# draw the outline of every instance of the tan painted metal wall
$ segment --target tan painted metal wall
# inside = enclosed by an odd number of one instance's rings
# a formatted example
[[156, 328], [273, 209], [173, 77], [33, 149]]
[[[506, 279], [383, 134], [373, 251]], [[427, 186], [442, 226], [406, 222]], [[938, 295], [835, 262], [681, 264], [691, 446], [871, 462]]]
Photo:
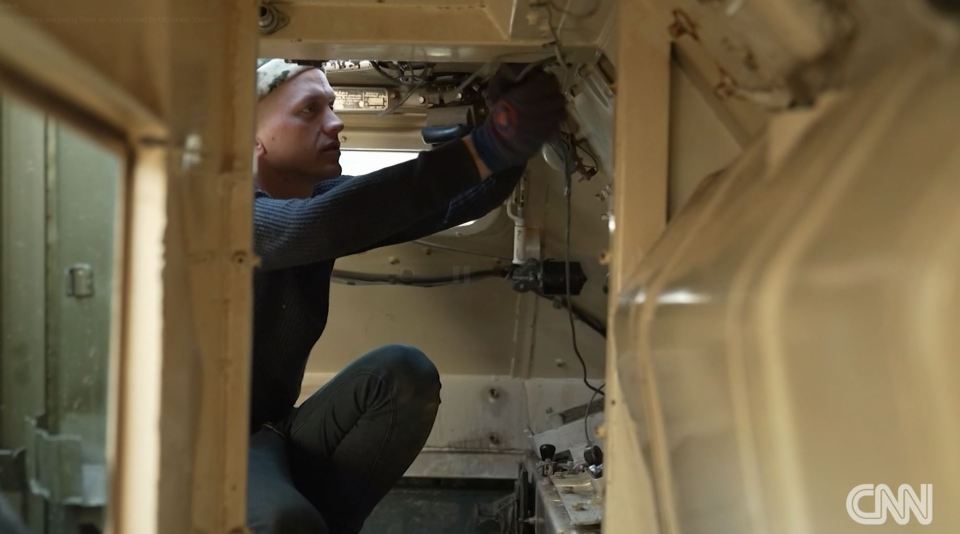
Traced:
[[741, 153], [742, 147], [708, 102], [710, 94], [704, 95], [700, 88], [690, 80], [690, 76], [679, 62], [674, 61], [671, 68], [670, 81], [670, 105], [668, 218], [671, 219], [677, 215], [706, 176], [722, 170]]

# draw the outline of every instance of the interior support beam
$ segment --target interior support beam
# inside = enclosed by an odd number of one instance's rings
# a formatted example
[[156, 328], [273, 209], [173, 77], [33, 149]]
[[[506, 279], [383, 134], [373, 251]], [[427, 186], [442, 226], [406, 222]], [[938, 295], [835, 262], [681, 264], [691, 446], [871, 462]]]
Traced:
[[[619, 57], [617, 87], [614, 194], [615, 227], [611, 241], [609, 318], [616, 317], [617, 298], [623, 288], [624, 277], [639, 263], [666, 227], [667, 206], [670, 75], [670, 42], [666, 27], [670, 24], [640, 0], [620, 1], [619, 26]], [[658, 534], [659, 530], [652, 482], [638, 437], [643, 422], [634, 420], [622, 401], [618, 369], [617, 338], [623, 334], [611, 318], [608, 338], [605, 407], [606, 463], [605, 467], [606, 491], [604, 533], [634, 532], [640, 534]]]

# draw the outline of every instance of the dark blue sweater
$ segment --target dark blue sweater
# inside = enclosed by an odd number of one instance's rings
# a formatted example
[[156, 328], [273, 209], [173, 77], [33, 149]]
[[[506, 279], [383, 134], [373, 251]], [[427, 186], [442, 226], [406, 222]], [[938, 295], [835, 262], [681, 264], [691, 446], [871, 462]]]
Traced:
[[472, 158], [464, 144], [458, 140], [419, 155], [417, 159], [357, 177], [343, 176], [323, 181], [315, 188], [310, 198], [274, 199], [259, 190], [254, 199], [254, 249], [262, 260], [254, 275], [254, 325], [251, 406], [251, 427], [255, 432], [263, 423], [278, 421], [286, 417], [298, 398], [308, 356], [325, 328], [328, 314], [330, 281], [335, 259], [374, 248], [416, 239], [480, 217], [502, 203], [514, 188], [522, 172], [520, 168], [508, 170], [481, 181]]

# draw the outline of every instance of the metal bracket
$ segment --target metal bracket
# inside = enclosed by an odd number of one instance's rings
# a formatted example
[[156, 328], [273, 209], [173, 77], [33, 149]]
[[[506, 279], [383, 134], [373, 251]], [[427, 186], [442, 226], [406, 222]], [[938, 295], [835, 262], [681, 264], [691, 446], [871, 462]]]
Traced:
[[106, 504], [105, 466], [87, 465], [83, 462], [82, 439], [78, 436], [56, 435], [42, 427], [42, 420], [25, 417], [26, 436], [32, 436], [32, 441], [26, 448], [25, 477], [28, 481], [31, 493], [42, 497], [52, 503], [82, 506], [102, 506]]
[[22, 492], [26, 487], [25, 464], [25, 451], [21, 448], [16, 449], [0, 449], [0, 491], [13, 492]]
[[94, 275], [92, 266], [85, 263], [78, 263], [69, 267], [67, 271], [67, 282], [66, 286], [67, 296], [75, 298], [84, 298], [94, 296]]

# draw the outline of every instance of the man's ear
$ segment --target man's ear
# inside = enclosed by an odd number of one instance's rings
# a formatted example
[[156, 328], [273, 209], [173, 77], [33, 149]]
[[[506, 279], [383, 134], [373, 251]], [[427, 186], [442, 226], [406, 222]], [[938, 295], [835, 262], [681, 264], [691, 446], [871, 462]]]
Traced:
[[255, 140], [255, 155], [257, 159], [261, 158], [266, 155], [267, 152], [266, 148], [258, 136]]

